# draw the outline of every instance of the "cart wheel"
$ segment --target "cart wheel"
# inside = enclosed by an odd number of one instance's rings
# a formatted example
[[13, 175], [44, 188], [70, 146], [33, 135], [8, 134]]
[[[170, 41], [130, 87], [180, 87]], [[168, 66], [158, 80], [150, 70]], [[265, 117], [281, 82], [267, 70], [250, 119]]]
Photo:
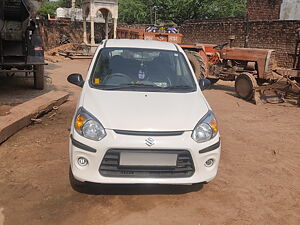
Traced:
[[43, 90], [44, 88], [44, 65], [37, 65], [33, 68], [35, 69], [34, 76], [34, 88], [36, 89]]
[[186, 50], [185, 52], [192, 66], [197, 79], [198, 80], [205, 78], [206, 73], [205, 64], [201, 56], [197, 54], [197, 52], [192, 51], [188, 51]]
[[251, 100], [254, 94], [254, 88], [257, 87], [257, 83], [253, 75], [248, 73], [243, 73], [238, 76], [235, 81], [235, 90], [238, 96], [246, 100]]

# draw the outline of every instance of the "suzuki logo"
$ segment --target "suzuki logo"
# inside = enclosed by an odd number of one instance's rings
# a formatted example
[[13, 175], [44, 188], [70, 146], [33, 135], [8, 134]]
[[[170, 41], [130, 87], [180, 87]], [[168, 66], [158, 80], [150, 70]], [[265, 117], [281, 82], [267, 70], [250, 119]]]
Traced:
[[155, 144], [155, 140], [152, 138], [150, 137], [145, 140], [145, 144], [150, 147], [154, 145]]

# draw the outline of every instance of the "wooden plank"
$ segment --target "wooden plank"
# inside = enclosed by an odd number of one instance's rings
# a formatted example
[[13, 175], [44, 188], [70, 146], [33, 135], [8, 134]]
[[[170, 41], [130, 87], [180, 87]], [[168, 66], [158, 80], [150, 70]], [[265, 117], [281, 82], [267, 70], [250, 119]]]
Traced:
[[38, 117], [52, 110], [54, 106], [58, 106], [64, 103], [69, 98], [69, 93], [60, 91], [52, 91], [45, 94], [24, 103], [16, 106], [11, 109], [9, 114], [5, 116], [0, 116], [0, 144], [6, 140], [21, 129], [31, 124], [33, 119]]
[[1, 72], [10, 73], [8, 72], [15, 73], [30, 72], [34, 72], [34, 70], [0, 70], [0, 72]]
[[91, 59], [94, 57], [92, 56], [81, 56], [77, 55], [79, 56], [68, 56], [69, 58], [73, 60], [76, 59]]

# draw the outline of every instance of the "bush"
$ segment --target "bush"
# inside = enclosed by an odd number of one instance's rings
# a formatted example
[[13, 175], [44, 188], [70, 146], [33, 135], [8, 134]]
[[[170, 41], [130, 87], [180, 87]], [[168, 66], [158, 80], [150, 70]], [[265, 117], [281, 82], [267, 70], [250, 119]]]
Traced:
[[48, 0], [44, 0], [41, 7], [39, 14], [40, 16], [44, 17], [48, 17], [48, 13], [51, 17], [54, 17], [56, 12], [56, 9], [62, 6], [61, 1], [55, 2], [49, 2]]

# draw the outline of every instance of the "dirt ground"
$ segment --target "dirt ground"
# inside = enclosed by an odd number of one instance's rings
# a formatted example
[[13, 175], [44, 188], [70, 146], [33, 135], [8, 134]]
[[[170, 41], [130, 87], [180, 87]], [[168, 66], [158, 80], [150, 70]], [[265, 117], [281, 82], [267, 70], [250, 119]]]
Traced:
[[[73, 72], [86, 73], [90, 60], [68, 61], [48, 65], [46, 69], [49, 80], [49, 86], [46, 91], [52, 89], [65, 90], [71, 93], [70, 100], [56, 111], [43, 116], [42, 123], [29, 126], [16, 134], [0, 146], [0, 225], [4, 219], [4, 225], [41, 224], [70, 225], [94, 225], [98, 224], [123, 225], [163, 224], [210, 225], [300, 225], [300, 119], [300, 108], [292, 105], [267, 105], [257, 106], [237, 98], [230, 83], [219, 83], [211, 90], [204, 92], [218, 118], [222, 137], [222, 155], [218, 175], [215, 180], [205, 186], [179, 186], [133, 185], [94, 186], [88, 194], [75, 192], [68, 183], [68, 138], [70, 124], [80, 89], [67, 83], [66, 76]], [[6, 83], [0, 83], [0, 104], [5, 105], [17, 104], [38, 94], [33, 90], [27, 90], [24, 98], [25, 83], [20, 87], [6, 88], [14, 91], [3, 91]], [[9, 107], [3, 107], [2, 113], [8, 113]]]

